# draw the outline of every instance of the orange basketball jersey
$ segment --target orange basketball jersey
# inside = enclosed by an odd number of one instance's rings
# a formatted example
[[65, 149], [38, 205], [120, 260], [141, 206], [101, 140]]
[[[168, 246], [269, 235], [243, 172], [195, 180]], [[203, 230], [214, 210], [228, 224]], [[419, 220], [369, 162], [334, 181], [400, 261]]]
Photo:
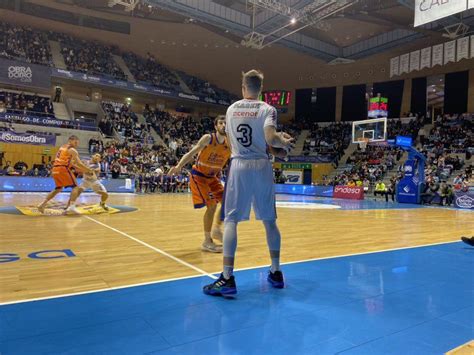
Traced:
[[193, 170], [194, 170], [206, 176], [216, 176], [223, 168], [226, 164], [231, 154], [230, 148], [228, 144], [226, 137], [222, 143], [218, 142], [216, 134], [212, 132], [210, 143], [201, 151], [196, 160]]
[[71, 162], [72, 156], [68, 150], [72, 147], [68, 144], [64, 144], [66, 145], [61, 146], [59, 150], [58, 151], [53, 164], [54, 167], [62, 166], [69, 167], [71, 166]]

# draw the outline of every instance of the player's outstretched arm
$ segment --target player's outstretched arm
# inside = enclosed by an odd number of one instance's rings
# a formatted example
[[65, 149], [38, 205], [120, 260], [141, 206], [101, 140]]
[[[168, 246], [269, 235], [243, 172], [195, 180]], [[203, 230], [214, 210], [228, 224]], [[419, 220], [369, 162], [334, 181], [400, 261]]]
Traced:
[[205, 134], [207, 135], [202, 136], [200, 140], [198, 142], [188, 153], [184, 154], [177, 165], [173, 167], [168, 171], [167, 175], [175, 175], [180, 173], [183, 167], [192, 161], [196, 155], [202, 151], [210, 142], [211, 140], [211, 135], [209, 134]]

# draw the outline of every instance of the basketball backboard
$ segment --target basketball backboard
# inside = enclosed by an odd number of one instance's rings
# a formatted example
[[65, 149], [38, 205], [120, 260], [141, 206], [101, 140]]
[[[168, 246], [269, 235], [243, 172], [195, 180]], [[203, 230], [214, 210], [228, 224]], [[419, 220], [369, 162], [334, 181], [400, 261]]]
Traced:
[[352, 143], [358, 143], [366, 141], [371, 142], [381, 142], [386, 141], [387, 131], [387, 118], [378, 118], [374, 119], [370, 119], [359, 121], [354, 121], [352, 124]]

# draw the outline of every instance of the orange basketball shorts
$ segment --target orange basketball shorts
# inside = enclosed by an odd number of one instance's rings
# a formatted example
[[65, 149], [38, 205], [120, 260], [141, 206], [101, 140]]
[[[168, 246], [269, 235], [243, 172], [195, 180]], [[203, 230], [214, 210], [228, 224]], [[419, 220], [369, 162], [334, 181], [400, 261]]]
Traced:
[[200, 208], [216, 204], [222, 202], [224, 188], [219, 178], [215, 177], [208, 177], [194, 170], [190, 176], [190, 189], [191, 189], [194, 208]]
[[55, 166], [57, 167], [53, 167], [52, 172], [51, 174], [55, 182], [56, 189], [64, 188], [69, 187], [75, 187], [77, 186], [77, 182], [75, 177], [69, 168], [65, 166]]

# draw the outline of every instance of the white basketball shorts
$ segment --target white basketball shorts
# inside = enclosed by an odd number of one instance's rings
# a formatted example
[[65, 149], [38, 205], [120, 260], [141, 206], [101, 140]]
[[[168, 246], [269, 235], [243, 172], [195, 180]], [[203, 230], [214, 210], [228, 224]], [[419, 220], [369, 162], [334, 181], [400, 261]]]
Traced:
[[235, 158], [231, 160], [229, 171], [225, 187], [224, 199], [222, 208], [225, 221], [239, 222], [249, 220], [251, 208], [252, 206], [257, 220], [271, 221], [276, 219], [275, 195], [272, 165], [268, 159], [247, 160]]
[[97, 193], [102, 192], [107, 192], [106, 189], [102, 183], [98, 180], [89, 180], [83, 179], [80, 185], [79, 184], [79, 188], [86, 190], [90, 189]]

